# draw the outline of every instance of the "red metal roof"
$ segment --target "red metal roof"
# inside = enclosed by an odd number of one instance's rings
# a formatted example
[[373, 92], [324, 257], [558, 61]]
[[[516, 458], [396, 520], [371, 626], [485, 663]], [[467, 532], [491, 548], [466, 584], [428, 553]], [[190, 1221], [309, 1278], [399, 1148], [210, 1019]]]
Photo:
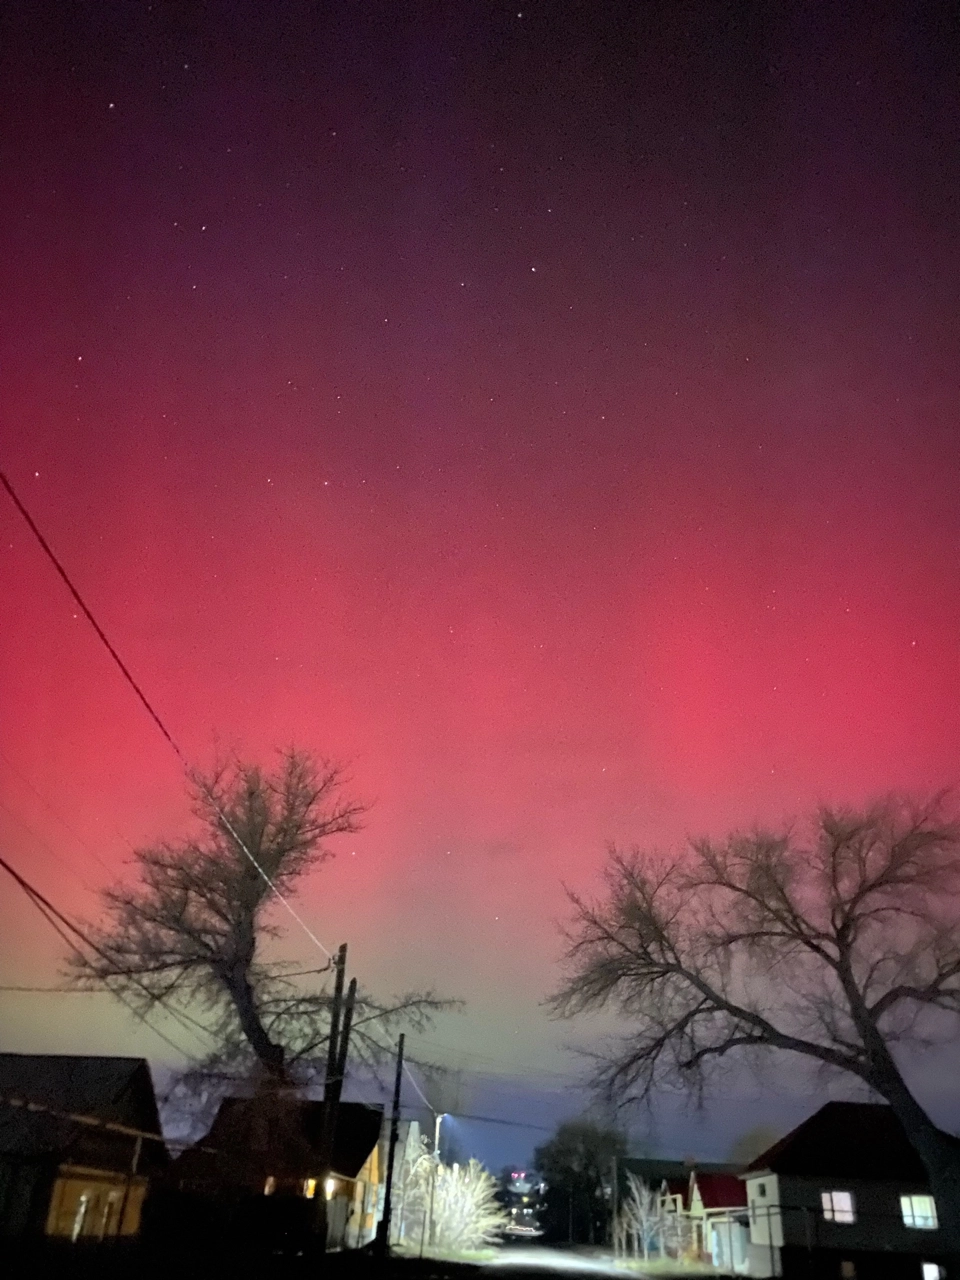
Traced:
[[700, 1173], [695, 1172], [694, 1176], [704, 1209], [727, 1209], [747, 1207], [746, 1184], [735, 1174], [722, 1174]]

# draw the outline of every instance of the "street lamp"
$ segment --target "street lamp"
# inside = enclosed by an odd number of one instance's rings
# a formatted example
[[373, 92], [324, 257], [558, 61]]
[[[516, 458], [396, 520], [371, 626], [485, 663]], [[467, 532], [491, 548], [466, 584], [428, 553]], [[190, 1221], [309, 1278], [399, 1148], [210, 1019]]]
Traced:
[[[434, 1243], [434, 1209], [437, 1175], [440, 1162], [440, 1141], [442, 1121], [448, 1113], [435, 1113], [433, 1161], [433, 1174], [431, 1182], [429, 1209], [429, 1242], [432, 1247]], [[423, 1239], [421, 1239], [421, 1258], [423, 1255]], [[423, 1224], [426, 1228], [426, 1217]]]
[[442, 1121], [448, 1113], [437, 1113], [435, 1117], [434, 1140], [434, 1146], [433, 1150], [435, 1158], [439, 1161], [441, 1129]]

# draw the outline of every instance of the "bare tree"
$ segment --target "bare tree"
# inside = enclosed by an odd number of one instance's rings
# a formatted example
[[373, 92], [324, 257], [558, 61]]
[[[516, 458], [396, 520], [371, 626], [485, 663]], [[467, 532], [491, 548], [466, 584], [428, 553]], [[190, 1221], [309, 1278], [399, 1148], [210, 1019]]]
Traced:
[[631, 1026], [599, 1066], [598, 1079], [615, 1097], [626, 1100], [649, 1096], [657, 1086], [703, 1088], [730, 1054], [775, 1050], [805, 1057], [825, 1069], [854, 1076], [891, 1105], [927, 1169], [953, 1253], [960, 1254], [960, 1141], [936, 1127], [911, 1092], [896, 1056], [900, 1046], [928, 1044], [960, 1015], [960, 830], [939, 800], [923, 807], [889, 799], [861, 813], [822, 809], [804, 839], [796, 833], [735, 835], [720, 843], [700, 839], [679, 859], [610, 850], [605, 898], [593, 904], [571, 894], [576, 914], [568, 935], [569, 977], [552, 1001], [562, 1017], [612, 1005]]
[[[106, 984], [144, 1012], [161, 1003], [201, 1018], [217, 1045], [200, 1074], [208, 1077], [249, 1075], [253, 1066], [280, 1083], [309, 1078], [328, 1039], [331, 996], [323, 983], [330, 964], [307, 970], [264, 957], [262, 943], [280, 937], [283, 916], [275, 891], [289, 898], [305, 875], [332, 855], [323, 842], [330, 836], [358, 831], [364, 807], [344, 795], [345, 777], [337, 765], [293, 749], [283, 752], [273, 772], [235, 760], [191, 781], [197, 832], [186, 839], [136, 851], [137, 882], [103, 892], [104, 922], [88, 930], [97, 951], [70, 963], [79, 982]], [[445, 1004], [430, 995], [411, 994], [386, 1003], [364, 995], [357, 1001], [351, 1045], [370, 1061], [389, 1051], [391, 1031], [400, 1020], [419, 1026]], [[303, 978], [314, 979], [314, 990], [303, 990]]]
[[407, 1229], [407, 1238], [413, 1246], [422, 1238], [433, 1247], [445, 1252], [460, 1252], [476, 1250], [498, 1241], [509, 1222], [508, 1216], [496, 1198], [498, 1187], [496, 1178], [474, 1159], [462, 1164], [445, 1165], [432, 1155], [425, 1153], [413, 1165], [406, 1185], [404, 1218]]
[[615, 1253], [624, 1256], [628, 1251], [632, 1257], [642, 1256], [644, 1260], [649, 1260], [651, 1249], [663, 1254], [664, 1215], [665, 1211], [659, 1192], [627, 1170], [626, 1177], [626, 1186], [614, 1224]]

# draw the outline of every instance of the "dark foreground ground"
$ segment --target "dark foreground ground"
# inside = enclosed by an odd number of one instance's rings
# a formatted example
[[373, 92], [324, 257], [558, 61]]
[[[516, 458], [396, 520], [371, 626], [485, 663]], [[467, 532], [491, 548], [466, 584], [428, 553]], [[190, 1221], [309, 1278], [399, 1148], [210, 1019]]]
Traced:
[[31, 1280], [36, 1276], [52, 1276], [59, 1280], [607, 1280], [632, 1274], [614, 1270], [611, 1261], [584, 1251], [545, 1248], [533, 1243], [504, 1248], [491, 1263], [442, 1262], [427, 1258], [377, 1257], [367, 1252], [329, 1253], [319, 1257], [284, 1256], [247, 1249], [180, 1249], [115, 1247], [83, 1249], [67, 1245], [0, 1249], [0, 1278]]
[[161, 1248], [46, 1246], [1, 1250], [0, 1255], [0, 1276], [29, 1280], [49, 1275], [59, 1280], [598, 1280], [625, 1273], [614, 1271], [609, 1261], [573, 1251], [553, 1250], [531, 1244], [505, 1249], [493, 1262], [484, 1264], [455, 1263], [428, 1259], [390, 1257], [383, 1259], [362, 1251], [306, 1257], [276, 1255], [259, 1251], [219, 1249], [165, 1250]]
[[434, 1262], [428, 1259], [382, 1259], [356, 1252], [309, 1257], [274, 1256], [258, 1252], [223, 1250], [178, 1251], [41, 1245], [0, 1247], [0, 1276], [31, 1278], [50, 1275], [60, 1280], [394, 1280], [474, 1280], [479, 1270], [476, 1266]]

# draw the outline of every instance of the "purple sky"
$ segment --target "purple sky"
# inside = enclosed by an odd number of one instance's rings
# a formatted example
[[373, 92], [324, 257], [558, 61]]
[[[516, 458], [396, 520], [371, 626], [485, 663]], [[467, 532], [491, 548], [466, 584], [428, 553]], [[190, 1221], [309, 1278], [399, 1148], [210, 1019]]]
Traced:
[[[956, 14], [944, 6], [495, 3], [87, 3], [65, 10], [15, 1], [4, 9], [0, 59], [0, 462], [191, 758], [208, 764], [218, 743], [259, 759], [290, 741], [349, 761], [357, 792], [374, 802], [367, 826], [303, 889], [303, 912], [329, 947], [347, 938], [359, 976], [378, 991], [430, 985], [469, 1002], [421, 1047], [441, 1060], [546, 1085], [573, 1067], [538, 1003], [556, 982], [563, 881], [588, 889], [609, 839], [655, 845], [802, 813], [818, 801], [948, 785], [958, 778], [958, 286]], [[6, 500], [0, 506], [1, 841], [9, 856], [66, 910], [92, 914], [94, 890], [121, 872], [132, 845], [178, 834], [186, 809], [177, 761], [136, 704]], [[5, 1047], [169, 1055], [164, 1045], [98, 997], [0, 995]], [[61, 944], [9, 885], [0, 898], [0, 982], [55, 983]], [[307, 939], [290, 935], [287, 954], [310, 959]]]

